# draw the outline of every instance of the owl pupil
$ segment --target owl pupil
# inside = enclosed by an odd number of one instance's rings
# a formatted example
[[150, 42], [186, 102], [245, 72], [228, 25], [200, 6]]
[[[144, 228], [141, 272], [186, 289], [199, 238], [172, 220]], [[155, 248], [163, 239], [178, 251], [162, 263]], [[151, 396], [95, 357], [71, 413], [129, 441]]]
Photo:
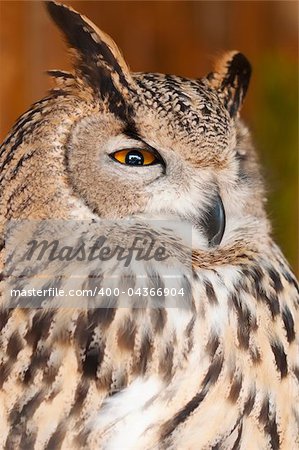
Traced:
[[125, 163], [131, 165], [143, 165], [144, 161], [144, 157], [143, 157], [142, 153], [137, 150], [133, 150], [129, 152], [128, 152], [125, 159]]

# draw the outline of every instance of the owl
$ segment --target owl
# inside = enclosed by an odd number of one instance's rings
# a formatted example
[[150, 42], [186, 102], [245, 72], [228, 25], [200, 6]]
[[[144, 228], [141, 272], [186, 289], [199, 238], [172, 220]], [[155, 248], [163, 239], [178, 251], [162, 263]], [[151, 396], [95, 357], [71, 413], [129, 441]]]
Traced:
[[[74, 68], [72, 72], [50, 71], [56, 85], [48, 96], [34, 104], [16, 123], [2, 145], [0, 155], [1, 296], [0, 323], [0, 447], [4, 449], [97, 449], [114, 450], [161, 449], [290, 450], [299, 448], [299, 299], [297, 282], [281, 252], [272, 239], [270, 225], [265, 212], [265, 196], [257, 159], [248, 130], [240, 118], [239, 112], [248, 87], [251, 71], [250, 64], [244, 55], [235, 51], [226, 53], [206, 77], [194, 80], [172, 75], [131, 72], [115, 42], [88, 19], [69, 7], [55, 2], [46, 2], [51, 17], [64, 34], [73, 54]], [[170, 260], [144, 257], [122, 266], [117, 282], [121, 292], [108, 290], [120, 260], [78, 258], [61, 267], [38, 259], [27, 278], [14, 275], [14, 271], [32, 263], [14, 255], [27, 237], [23, 227], [30, 223], [36, 237], [49, 222], [56, 224], [48, 233], [57, 236], [66, 222], [74, 228], [65, 228], [64, 237], [68, 243], [84, 225], [82, 236], [94, 236], [93, 227], [97, 226], [110, 244], [128, 250], [135, 235], [154, 239], [156, 247], [169, 249]], [[29, 293], [12, 298], [10, 287], [15, 285], [21, 290], [36, 286], [49, 289], [40, 302], [29, 302]], [[86, 286], [105, 290], [105, 304], [93, 304], [76, 292]], [[72, 274], [77, 274], [74, 304], [60, 304], [58, 288], [66, 291]], [[54, 285], [40, 276], [32, 276], [34, 269], [49, 269], [56, 278]], [[191, 240], [173, 225], [173, 221], [191, 229]], [[173, 271], [180, 275], [176, 279], [164, 275]], [[16, 240], [9, 240], [11, 229]]]

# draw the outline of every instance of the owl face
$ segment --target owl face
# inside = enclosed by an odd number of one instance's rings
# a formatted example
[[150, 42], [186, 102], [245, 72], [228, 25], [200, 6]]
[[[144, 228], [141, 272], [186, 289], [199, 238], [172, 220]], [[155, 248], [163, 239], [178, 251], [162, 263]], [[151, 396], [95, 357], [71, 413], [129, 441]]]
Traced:
[[[249, 82], [250, 66], [243, 54], [231, 52], [221, 60], [215, 72], [200, 80], [191, 80], [174, 76], [149, 73], [131, 73], [114, 42], [85, 18], [69, 8], [50, 2], [48, 8], [55, 21], [63, 30], [71, 46], [75, 49], [77, 57], [75, 79], [80, 80], [80, 88], [92, 93], [94, 109], [75, 123], [68, 140], [66, 151], [67, 175], [72, 189], [94, 213], [101, 217], [112, 219], [138, 216], [163, 219], [182, 219], [192, 223], [198, 244], [203, 247], [215, 246], [236, 238], [238, 228], [243, 230], [262, 213], [262, 202], [257, 196], [259, 184], [258, 175], [246, 128], [239, 120], [238, 113]], [[255, 183], [255, 194], [250, 190]]]

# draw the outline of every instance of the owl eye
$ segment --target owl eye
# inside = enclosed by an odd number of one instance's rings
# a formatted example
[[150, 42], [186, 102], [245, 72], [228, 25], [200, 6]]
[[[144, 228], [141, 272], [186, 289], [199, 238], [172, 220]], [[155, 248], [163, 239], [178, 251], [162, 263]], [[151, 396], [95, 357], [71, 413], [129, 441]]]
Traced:
[[120, 150], [115, 152], [110, 155], [113, 159], [122, 164], [134, 166], [145, 166], [152, 165], [160, 163], [159, 159], [149, 151], [144, 149], [126, 149]]

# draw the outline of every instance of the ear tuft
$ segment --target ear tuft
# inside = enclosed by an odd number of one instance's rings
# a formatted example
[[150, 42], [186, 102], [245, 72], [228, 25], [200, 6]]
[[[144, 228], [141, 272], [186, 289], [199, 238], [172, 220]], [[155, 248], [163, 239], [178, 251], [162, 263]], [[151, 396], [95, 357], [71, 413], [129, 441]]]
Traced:
[[86, 80], [89, 85], [105, 99], [113, 96], [113, 101], [114, 105], [119, 105], [123, 111], [124, 104], [123, 97], [128, 93], [130, 86], [134, 84], [130, 71], [119, 50], [115, 43], [110, 37], [100, 30], [88, 19], [71, 8], [62, 4], [52, 1], [46, 1], [46, 7], [51, 17], [64, 34], [70, 46], [74, 49], [76, 57], [75, 67], [82, 79]]
[[218, 92], [223, 99], [225, 106], [228, 110], [231, 117], [234, 117], [238, 112], [241, 106], [247, 91], [251, 75], [251, 65], [245, 56], [241, 52], [233, 51], [225, 54], [216, 64], [215, 71], [207, 76], [210, 83]]

